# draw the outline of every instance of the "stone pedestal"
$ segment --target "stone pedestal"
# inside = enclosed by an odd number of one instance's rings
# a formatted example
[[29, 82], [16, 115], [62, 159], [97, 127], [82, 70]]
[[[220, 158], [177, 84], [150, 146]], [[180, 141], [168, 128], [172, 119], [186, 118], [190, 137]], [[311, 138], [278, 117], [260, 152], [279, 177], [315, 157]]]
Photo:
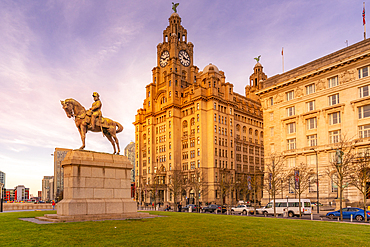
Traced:
[[68, 153], [62, 163], [64, 171], [64, 185], [63, 200], [57, 204], [57, 215], [45, 215], [46, 218], [58, 219], [58, 221], [72, 221], [95, 220], [109, 219], [130, 218], [141, 218], [143, 214], [137, 213], [136, 202], [131, 197], [131, 189], [130, 172], [133, 167], [126, 156], [79, 150], [73, 150]]

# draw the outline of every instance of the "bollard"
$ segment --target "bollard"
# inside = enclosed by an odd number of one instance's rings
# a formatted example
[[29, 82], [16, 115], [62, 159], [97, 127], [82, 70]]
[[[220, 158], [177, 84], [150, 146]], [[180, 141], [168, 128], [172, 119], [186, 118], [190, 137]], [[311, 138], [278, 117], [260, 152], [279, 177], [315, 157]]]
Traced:
[[247, 216], [249, 216], [249, 211], [247, 209]]
[[311, 220], [313, 220], [313, 213], [311, 211]]
[[339, 217], [338, 215], [338, 223], [339, 221], [340, 215]]
[[350, 219], [351, 223], [353, 220], [353, 215], [351, 214]]

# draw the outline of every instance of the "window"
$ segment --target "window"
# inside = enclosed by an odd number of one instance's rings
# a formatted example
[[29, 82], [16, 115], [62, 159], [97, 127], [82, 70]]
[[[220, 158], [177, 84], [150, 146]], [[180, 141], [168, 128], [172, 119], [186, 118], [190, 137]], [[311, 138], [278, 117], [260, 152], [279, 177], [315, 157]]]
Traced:
[[217, 122], [217, 114], [214, 114], [214, 121]]
[[317, 128], [317, 121], [316, 117], [308, 119], [306, 121], [307, 128], [308, 130]]
[[287, 124], [287, 133], [289, 134], [297, 132], [296, 131], [296, 123], [294, 122], [295, 123], [291, 123]]
[[315, 92], [315, 84], [311, 84], [311, 85], [306, 86], [306, 93], [307, 95], [311, 94]]
[[270, 121], [273, 121], [274, 119], [274, 115], [272, 111], [270, 114]]
[[317, 135], [310, 135], [308, 136], [307, 137], [307, 146], [311, 147], [312, 146], [317, 146]]
[[337, 124], [341, 122], [340, 116], [340, 112], [337, 112], [329, 114], [329, 123], [330, 125]]
[[316, 154], [312, 154], [314, 155], [310, 155], [306, 156], [307, 165], [310, 167], [316, 167]]
[[368, 70], [369, 72], [369, 67], [366, 67], [362, 68], [358, 70], [359, 74], [359, 79], [364, 78], [362, 77], [367, 77], [369, 75]]
[[295, 107], [293, 106], [288, 108], [287, 109], [287, 115], [288, 117], [291, 116], [295, 115]]
[[295, 157], [291, 157], [286, 159], [288, 169], [289, 168], [295, 167], [296, 162], [296, 158]]
[[296, 140], [295, 138], [293, 139], [288, 139], [287, 142], [287, 150], [292, 150], [296, 148]]
[[338, 177], [336, 173], [335, 173], [331, 175], [331, 192], [337, 192], [338, 190]]
[[359, 88], [359, 97], [361, 98], [369, 96], [369, 85], [362, 87]]
[[359, 138], [363, 138], [370, 137], [370, 124], [367, 125], [359, 126]]
[[200, 108], [200, 104], [198, 102], [197, 104], [197, 110], [201, 109]]
[[200, 156], [200, 148], [198, 148], [197, 151], [197, 155]]
[[273, 106], [274, 101], [273, 103], [273, 97], [270, 97], [269, 100], [269, 105], [272, 106]]
[[332, 95], [328, 97], [329, 101], [329, 105], [331, 106], [339, 103], [339, 94], [334, 94], [336, 95]]
[[341, 131], [339, 130], [335, 130], [337, 131], [330, 131], [329, 134], [329, 142], [332, 143], [338, 143], [340, 139], [340, 135]]
[[317, 192], [317, 184], [316, 177], [315, 175], [311, 175], [309, 178], [309, 192]]
[[306, 105], [307, 107], [307, 111], [310, 111], [315, 110], [315, 101], [309, 101], [311, 102], [307, 102]]
[[328, 86], [329, 88], [334, 87], [338, 85], [338, 76], [328, 79]]
[[370, 105], [366, 105], [364, 106], [358, 107], [359, 117], [359, 119], [370, 117]]
[[294, 91], [292, 91], [294, 90], [290, 91], [286, 93], [286, 97], [287, 101], [294, 99]]
[[271, 127], [270, 130], [270, 136], [274, 136], [274, 127]]

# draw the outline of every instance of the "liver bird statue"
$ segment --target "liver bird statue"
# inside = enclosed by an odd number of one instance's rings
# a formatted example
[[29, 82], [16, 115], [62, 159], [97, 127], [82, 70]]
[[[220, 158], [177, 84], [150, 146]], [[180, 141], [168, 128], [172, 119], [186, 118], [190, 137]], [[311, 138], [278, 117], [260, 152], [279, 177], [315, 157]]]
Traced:
[[173, 9], [175, 13], [177, 13], [177, 9], [176, 8], [178, 7], [179, 3], [176, 3], [172, 2], [172, 9]]
[[261, 55], [260, 55], [256, 58], [254, 58], [257, 62], [258, 63], [260, 59]]

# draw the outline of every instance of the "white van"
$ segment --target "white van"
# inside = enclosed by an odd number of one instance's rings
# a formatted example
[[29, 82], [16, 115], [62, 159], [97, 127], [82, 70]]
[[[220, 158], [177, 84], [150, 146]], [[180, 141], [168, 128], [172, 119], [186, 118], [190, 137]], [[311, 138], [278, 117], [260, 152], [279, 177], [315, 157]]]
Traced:
[[[285, 213], [288, 212], [288, 216], [291, 217], [295, 216], [299, 216], [299, 199], [288, 199], [288, 207], [287, 204], [287, 199], [275, 199], [275, 202], [276, 214], [280, 215]], [[301, 205], [301, 209], [302, 215], [308, 215], [312, 213], [310, 199], [300, 199]], [[256, 210], [258, 214], [271, 215], [275, 214], [274, 213], [273, 200], [272, 201], [268, 203], [265, 207], [257, 209]]]

